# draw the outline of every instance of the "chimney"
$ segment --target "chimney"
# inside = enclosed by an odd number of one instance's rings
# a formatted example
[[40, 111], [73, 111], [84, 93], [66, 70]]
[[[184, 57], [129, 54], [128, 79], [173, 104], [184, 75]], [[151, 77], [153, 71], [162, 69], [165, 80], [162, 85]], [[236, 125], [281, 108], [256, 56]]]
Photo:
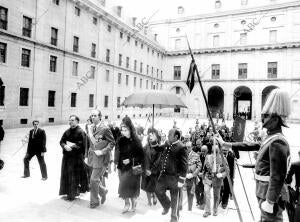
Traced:
[[122, 14], [122, 6], [117, 6], [117, 14], [120, 18]]
[[137, 17], [132, 17], [132, 25], [135, 26], [136, 24]]

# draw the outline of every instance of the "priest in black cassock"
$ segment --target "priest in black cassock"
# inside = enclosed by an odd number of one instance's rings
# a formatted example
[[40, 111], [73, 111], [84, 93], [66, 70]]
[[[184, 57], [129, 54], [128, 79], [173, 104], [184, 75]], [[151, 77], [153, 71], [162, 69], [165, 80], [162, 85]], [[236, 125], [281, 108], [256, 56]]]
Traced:
[[87, 171], [86, 167], [84, 163], [85, 143], [85, 139], [86, 135], [84, 131], [80, 127], [78, 124], [80, 119], [75, 115], [71, 115], [69, 118], [69, 122], [70, 128], [65, 131], [60, 141], [60, 144], [63, 150], [63, 155], [61, 171], [61, 175], [59, 195], [67, 195], [64, 199], [71, 201], [75, 199], [75, 196], [79, 196], [79, 194], [88, 191], [88, 180]]

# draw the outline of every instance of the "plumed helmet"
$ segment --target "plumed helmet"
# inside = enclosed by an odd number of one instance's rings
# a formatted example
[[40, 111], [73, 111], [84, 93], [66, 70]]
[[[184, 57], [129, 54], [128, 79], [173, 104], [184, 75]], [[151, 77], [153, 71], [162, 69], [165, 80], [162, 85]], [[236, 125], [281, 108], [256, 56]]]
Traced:
[[290, 115], [291, 111], [291, 107], [290, 100], [288, 93], [281, 89], [277, 88], [273, 90], [272, 90], [268, 97], [264, 106], [262, 110], [262, 114], [265, 114], [276, 115], [280, 116], [284, 125], [286, 125], [285, 120], [286, 122], [286, 118]]

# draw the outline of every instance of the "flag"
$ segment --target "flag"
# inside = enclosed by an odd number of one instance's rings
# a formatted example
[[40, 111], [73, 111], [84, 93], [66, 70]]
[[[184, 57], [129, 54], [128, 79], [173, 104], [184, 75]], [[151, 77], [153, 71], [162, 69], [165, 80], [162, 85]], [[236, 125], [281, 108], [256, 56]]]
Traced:
[[233, 126], [233, 140], [236, 142], [242, 142], [244, 138], [245, 128], [246, 122], [247, 121], [242, 118], [238, 116], [237, 116], [234, 121]]
[[190, 91], [191, 93], [194, 87], [195, 81], [195, 75], [196, 65], [194, 60], [192, 60], [190, 66], [188, 76], [186, 83]]

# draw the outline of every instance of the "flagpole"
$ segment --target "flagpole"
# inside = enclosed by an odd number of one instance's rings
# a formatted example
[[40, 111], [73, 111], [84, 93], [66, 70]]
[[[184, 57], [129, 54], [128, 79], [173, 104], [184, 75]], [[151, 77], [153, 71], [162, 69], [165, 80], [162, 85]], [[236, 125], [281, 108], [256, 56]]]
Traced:
[[[208, 102], [203, 88], [201, 80], [199, 74], [198, 69], [196, 64], [194, 58], [192, 51], [190, 47], [187, 35], [186, 36], [187, 42], [190, 53], [192, 58], [192, 62], [194, 62], [195, 64], [195, 69], [200, 87], [201, 89], [206, 106], [208, 115], [213, 129], [213, 131], [215, 134], [217, 133], [212, 117], [208, 104]], [[233, 189], [232, 180], [231, 182], [230, 177], [229, 170], [225, 166], [227, 177], [230, 189], [235, 205], [236, 206], [239, 218], [240, 221], [243, 222], [242, 216], [240, 211], [239, 206], [236, 199]], [[222, 147], [219, 147], [220, 151], [220, 154], [222, 162], [223, 165], [226, 166], [227, 165], [223, 154], [221, 148]]]

